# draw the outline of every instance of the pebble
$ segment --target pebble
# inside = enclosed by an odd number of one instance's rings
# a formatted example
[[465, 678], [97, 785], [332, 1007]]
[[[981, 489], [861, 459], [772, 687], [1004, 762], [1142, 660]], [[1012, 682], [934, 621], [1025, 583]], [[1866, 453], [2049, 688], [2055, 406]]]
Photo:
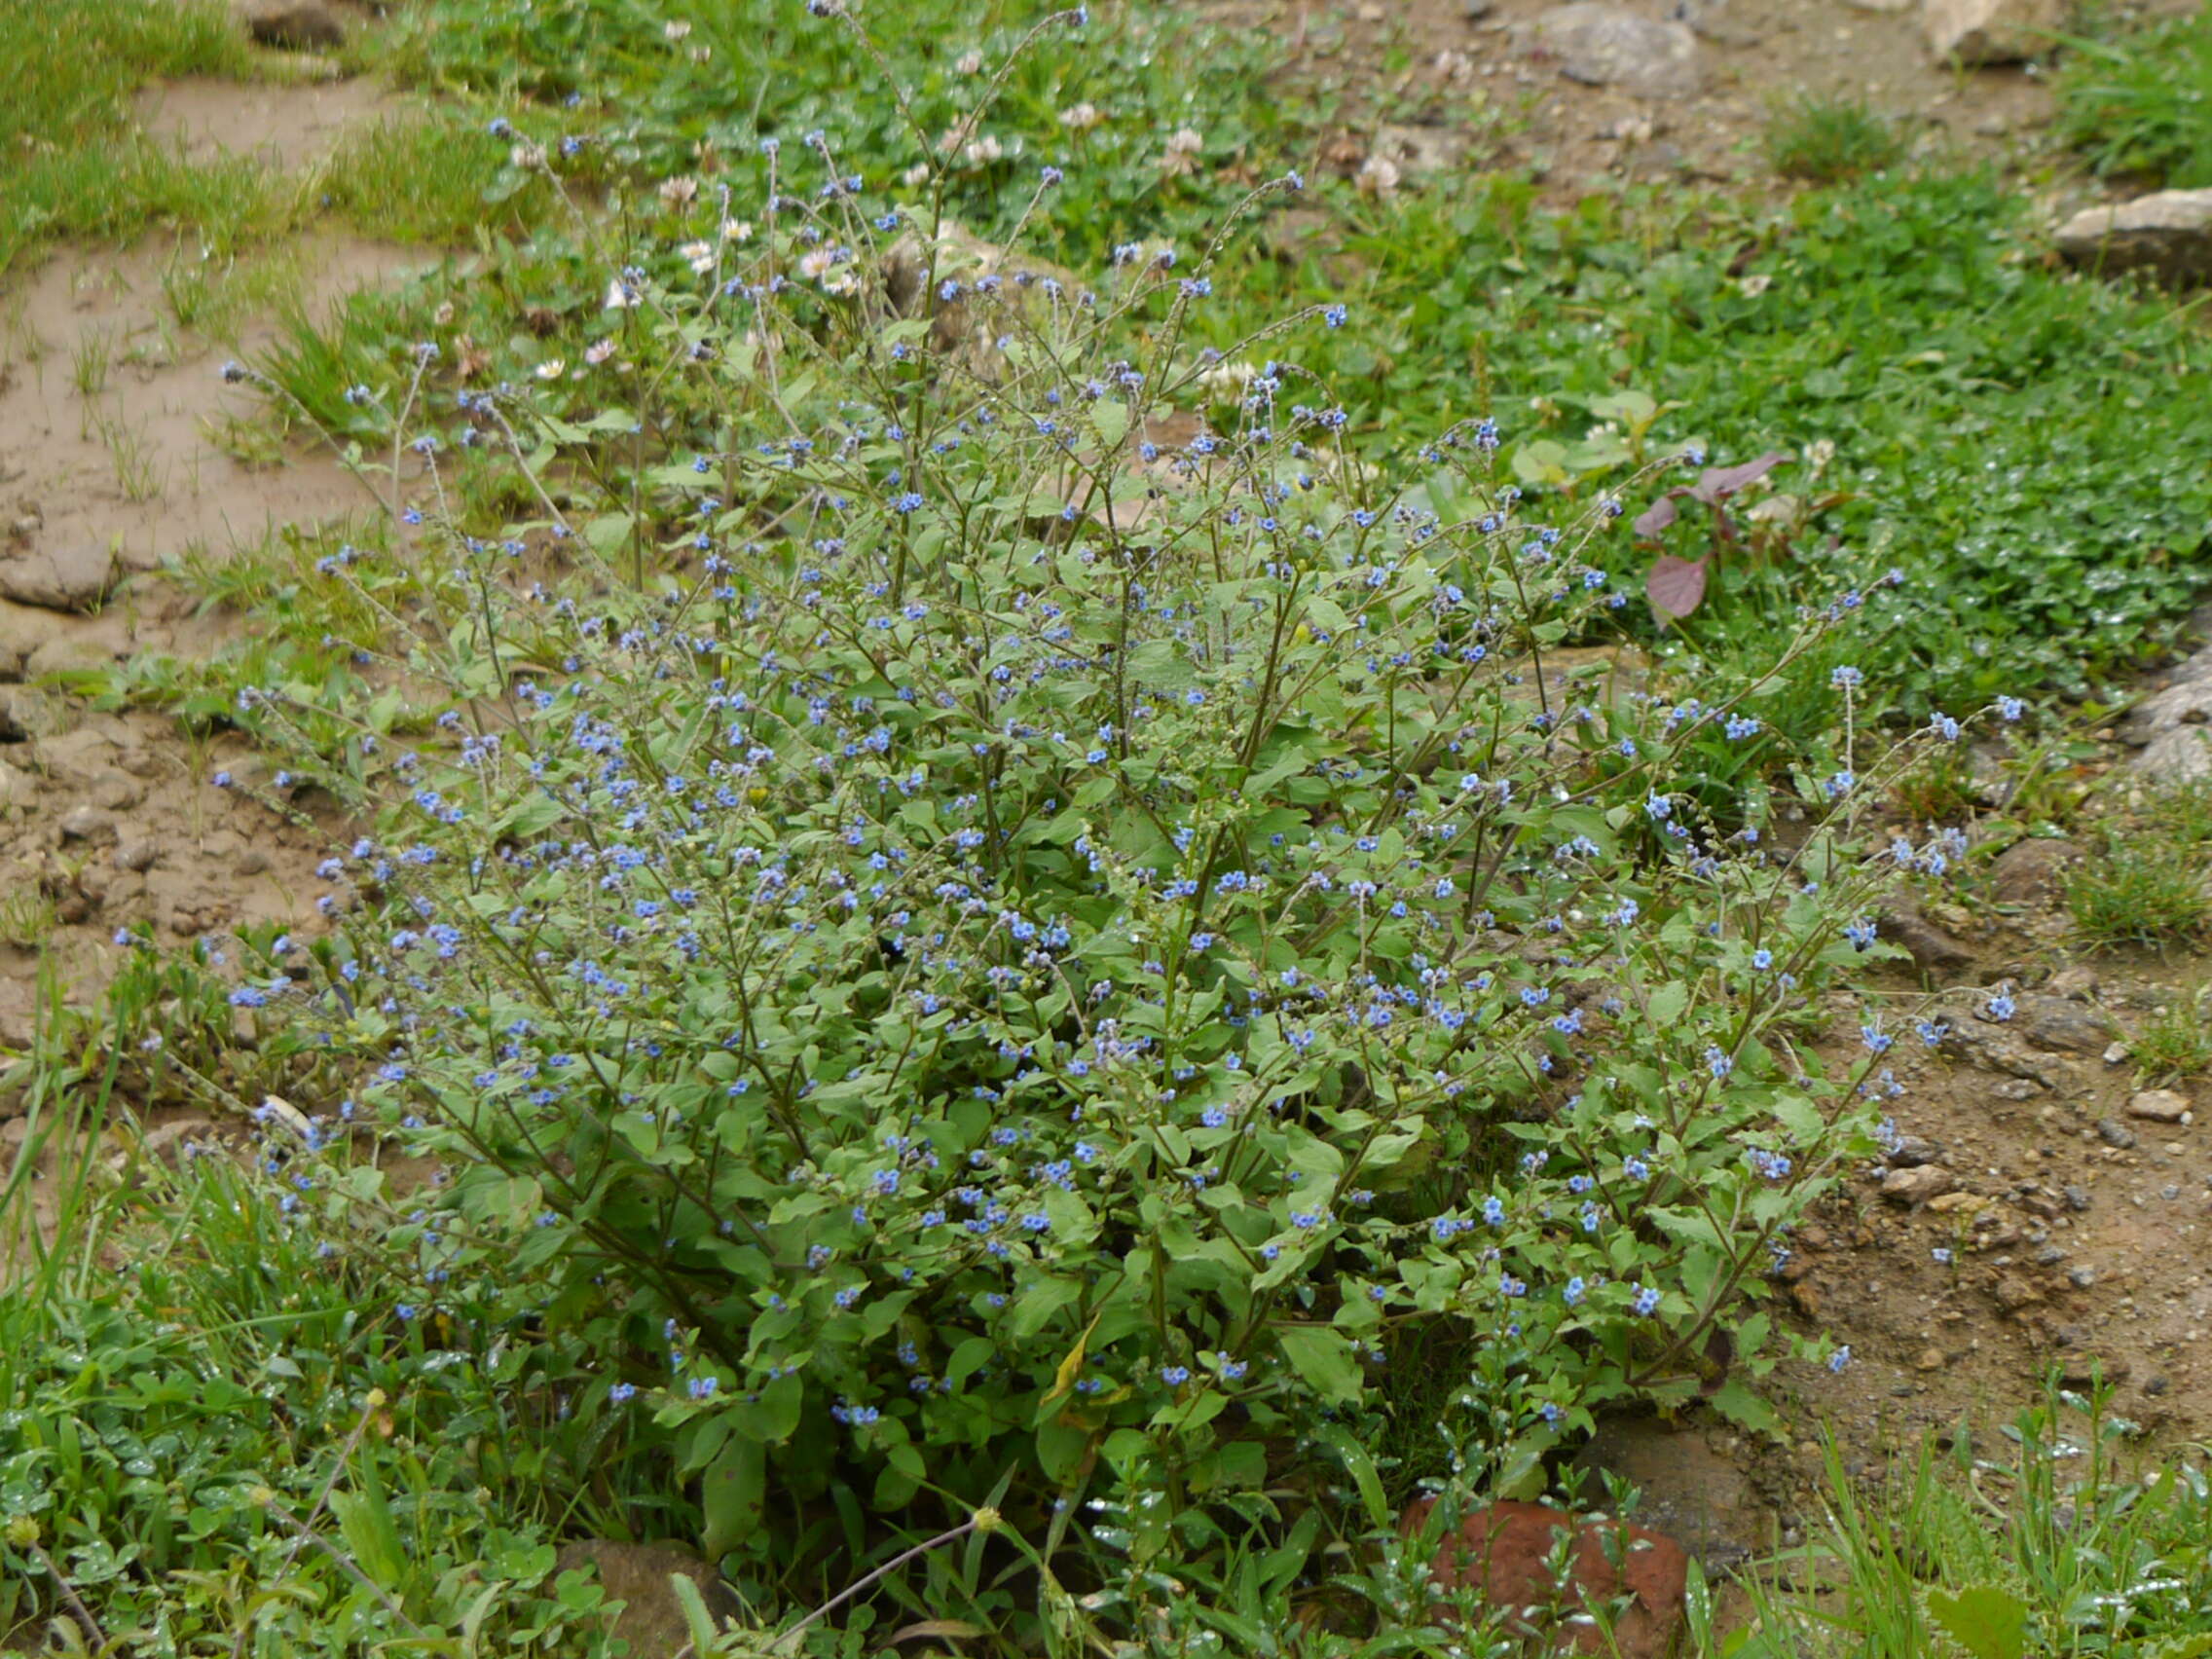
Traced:
[[2101, 1119], [2096, 1126], [2096, 1133], [2108, 1146], [2122, 1150], [2131, 1149], [2138, 1143], [2135, 1133], [2116, 1119]]
[[113, 836], [116, 831], [115, 820], [110, 813], [91, 806], [79, 806], [60, 819], [59, 830], [64, 840], [88, 840], [102, 836]]
[[2137, 1091], [2129, 1100], [2127, 1110], [2129, 1116], [2162, 1123], [2179, 1123], [2186, 1120], [2190, 1109], [2190, 1098], [2176, 1090], [2160, 1088]]
[[2115, 1042], [2104, 1051], [2102, 1058], [2107, 1066], [2116, 1066], [2123, 1064], [2131, 1057], [2131, 1051], [2122, 1043]]
[[1941, 1149], [1935, 1143], [1922, 1137], [1907, 1135], [1899, 1138], [1887, 1155], [1886, 1161], [1892, 1168], [1913, 1168], [1938, 1161], [1941, 1156]]
[[120, 841], [113, 854], [113, 862], [118, 868], [129, 871], [143, 872], [151, 867], [160, 858], [162, 849], [159, 843], [151, 839]]
[[248, 848], [240, 854], [234, 866], [238, 875], [250, 877], [265, 872], [270, 866], [267, 855], [256, 848]]
[[2070, 1284], [2077, 1288], [2085, 1289], [2094, 1284], [2096, 1279], [2095, 1270], [2087, 1266], [2080, 1266], [2069, 1271], [2067, 1276]]
[[2077, 1185], [2068, 1185], [2063, 1190], [2063, 1196], [2069, 1208], [2078, 1212], [2085, 1211], [2091, 1207], [2092, 1196], [2086, 1188]]
[[1940, 1165], [1929, 1164], [1913, 1168], [1891, 1170], [1882, 1181], [1880, 1191], [1886, 1200], [1901, 1206], [1921, 1205], [1951, 1189], [1953, 1182], [1952, 1174]]

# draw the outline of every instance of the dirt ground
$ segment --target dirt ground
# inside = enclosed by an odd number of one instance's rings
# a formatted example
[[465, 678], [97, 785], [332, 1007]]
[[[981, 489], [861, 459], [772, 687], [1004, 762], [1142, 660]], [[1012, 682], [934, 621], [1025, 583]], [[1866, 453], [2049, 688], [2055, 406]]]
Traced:
[[[2205, 977], [2198, 961], [2077, 960], [2046, 886], [2025, 877], [1980, 916], [1937, 916], [1960, 947], [1934, 979], [1956, 987], [1956, 1040], [1937, 1052], [1899, 1052], [1894, 1119], [1930, 1192], [1906, 1203], [1882, 1190], [1896, 1167], [1867, 1170], [1801, 1235], [1785, 1277], [1795, 1317], [1851, 1345], [1855, 1363], [1839, 1377], [1805, 1369], [1780, 1379], [1791, 1432], [1774, 1447], [1712, 1425], [1617, 1424], [1584, 1456], [1645, 1483], [1647, 1515], [1720, 1567], [1764, 1547], [1810, 1514], [1823, 1422], [1862, 1470], [1962, 1418], [2004, 1419], [2031, 1399], [2047, 1365], [2119, 1380], [2118, 1410], [2169, 1443], [2212, 1433], [2212, 1125], [2129, 1118], [2135, 1072], [2124, 1051], [2132, 1025]], [[89, 1007], [119, 961], [118, 927], [153, 927], [168, 943], [286, 917], [308, 931], [321, 837], [207, 780], [218, 767], [248, 777], [259, 763], [235, 741], [194, 742], [161, 716], [98, 714], [69, 690], [68, 672], [154, 652], [208, 652], [247, 619], [206, 614], [160, 571], [183, 558], [218, 559], [286, 525], [318, 523], [372, 504], [343, 468], [305, 448], [255, 464], [220, 436], [230, 398], [215, 370], [279, 326], [266, 310], [214, 336], [179, 327], [167, 295], [203, 254], [155, 240], [128, 249], [70, 247], [0, 283], [0, 1049], [27, 1045], [42, 962], [70, 1001]], [[2039, 157], [2050, 100], [2033, 67], [1956, 71], [1931, 59], [1915, 10], [1869, 0], [1664, 0], [1695, 33], [1683, 90], [1653, 97], [1569, 79], [1536, 29], [1544, 0], [1431, 0], [1328, 8], [1295, 0], [1231, 0], [1224, 15], [1284, 41], [1282, 74], [1355, 84], [1382, 97], [1388, 124], [1341, 135], [1326, 158], [1349, 173], [1382, 157], [1407, 189], [1433, 167], [1534, 163], [1566, 198], [1624, 176], [1677, 177], [1773, 193], [1756, 142], [1771, 103], [1818, 92], [1860, 96], [1904, 120], [1920, 145], [1953, 145], [2024, 166]], [[304, 165], [387, 103], [374, 87], [338, 84], [244, 89], [190, 83], [148, 91], [141, 118], [196, 157], [228, 147]], [[357, 282], [386, 280], [419, 255], [324, 240], [295, 248], [311, 311]], [[2015, 982], [2023, 1014], [2001, 1028], [1972, 1017], [1972, 994]], [[1902, 973], [1873, 994], [1921, 995], [1921, 977]]]

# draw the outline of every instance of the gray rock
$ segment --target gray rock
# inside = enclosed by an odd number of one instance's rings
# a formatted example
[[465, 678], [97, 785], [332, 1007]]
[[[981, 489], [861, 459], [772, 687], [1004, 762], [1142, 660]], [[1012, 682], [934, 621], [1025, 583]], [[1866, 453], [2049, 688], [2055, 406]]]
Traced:
[[2055, 44], [2053, 34], [2063, 23], [2063, 0], [1923, 0], [1922, 24], [1936, 57], [1973, 66], [2016, 62], [2051, 52]]
[[2094, 1284], [2096, 1277], [2095, 1270], [2087, 1265], [2071, 1269], [2067, 1275], [2069, 1282], [2076, 1288], [2085, 1289]]
[[2034, 838], [2016, 843], [1998, 856], [1991, 867], [1992, 887], [1999, 902], [2009, 903], [2027, 903], [2054, 893], [2067, 870], [2084, 856], [2082, 848], [2069, 841], [2052, 838]]
[[16, 603], [50, 609], [80, 612], [94, 610], [111, 593], [122, 575], [108, 550], [85, 544], [57, 549], [40, 546], [0, 560], [0, 597]]
[[2131, 1149], [2137, 1144], [2137, 1137], [2134, 1132], [2117, 1120], [2108, 1118], [2099, 1121], [2096, 1126], [2096, 1132], [2107, 1145], [2122, 1150]]
[[96, 775], [92, 781], [92, 793], [93, 805], [112, 812], [127, 811], [136, 806], [144, 797], [144, 787], [128, 774], [111, 768]]
[[[2155, 785], [2185, 785], [2212, 778], [2212, 645], [2206, 646], [2171, 669], [2165, 686], [2138, 703], [2118, 728], [2120, 740], [2138, 749], [2129, 768]], [[2191, 620], [2199, 637], [2212, 633], [2212, 608], [2202, 608]]]
[[619, 1600], [625, 1604], [611, 1634], [628, 1641], [631, 1659], [671, 1659], [691, 1649], [690, 1630], [669, 1579], [679, 1573], [696, 1582], [710, 1613], [719, 1624], [741, 1616], [741, 1603], [708, 1564], [689, 1549], [673, 1543], [636, 1544], [601, 1538], [571, 1542], [559, 1551], [557, 1571], [595, 1571], [609, 1600]]
[[2096, 995], [2101, 983], [2100, 977], [2094, 969], [2085, 965], [2072, 965], [2054, 973], [2044, 988], [2050, 995], [2077, 1001], [2088, 1001]]
[[115, 837], [116, 824], [112, 814], [91, 806], [79, 806], [62, 817], [58, 827], [63, 840], [91, 840]]
[[2191, 1103], [2188, 1096], [2176, 1090], [2162, 1088], [2138, 1091], [2129, 1100], [2127, 1112], [2130, 1117], [2160, 1123], [2179, 1124], [2191, 1113]]
[[1886, 1161], [1893, 1169], [1907, 1169], [1916, 1168], [1938, 1161], [1941, 1156], [1941, 1149], [1935, 1143], [1924, 1138], [1910, 1135], [1900, 1137], [1895, 1146], [1887, 1153]]
[[1881, 918], [1879, 930], [1882, 936], [1905, 949], [1924, 972], [1935, 974], [1952, 973], [1972, 961], [1972, 953], [1968, 947], [1927, 920], [1909, 905], [1900, 904], [1891, 907]]
[[322, 0], [243, 0], [240, 12], [250, 37], [259, 44], [280, 50], [311, 51], [336, 50], [345, 44], [346, 28], [338, 14]]
[[112, 856], [112, 861], [119, 869], [142, 873], [152, 867], [162, 857], [162, 848], [159, 842], [150, 838], [135, 838], [120, 841]]
[[2090, 1208], [2093, 1200], [2091, 1193], [2084, 1187], [2078, 1185], [2068, 1185], [2063, 1188], [2063, 1195], [2068, 1208], [2076, 1212], [2084, 1212]]
[[2100, 1052], [2113, 1036], [2106, 1021], [2083, 1005], [2057, 996], [2032, 995], [2020, 998], [2019, 1028], [2029, 1041], [2049, 1050], [2079, 1052]]
[[1535, 43], [1556, 61], [1566, 78], [1588, 85], [1615, 87], [1638, 95], [1655, 97], [1694, 96], [1703, 84], [1701, 54], [1694, 32], [1679, 22], [1661, 22], [1602, 0], [1578, 0], [1546, 12], [1535, 20]]
[[2059, 252], [2073, 263], [2102, 271], [2148, 270], [2166, 282], [2189, 283], [2212, 279], [2212, 189], [2159, 191], [2120, 204], [2088, 208], [2075, 215], [2055, 233]]

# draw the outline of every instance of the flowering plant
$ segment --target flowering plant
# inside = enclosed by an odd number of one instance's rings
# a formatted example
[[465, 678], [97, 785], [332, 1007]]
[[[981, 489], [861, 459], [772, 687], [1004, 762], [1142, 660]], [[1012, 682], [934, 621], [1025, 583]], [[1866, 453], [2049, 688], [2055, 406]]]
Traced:
[[[403, 785], [389, 828], [330, 866], [345, 940], [313, 996], [371, 1072], [360, 1111], [454, 1167], [423, 1306], [464, 1265], [543, 1289], [547, 1318], [599, 1331], [606, 1370], [577, 1407], [652, 1412], [702, 1489], [711, 1549], [777, 1552], [786, 1518], [839, 1487], [886, 1511], [992, 1501], [1014, 1515], [1124, 1486], [1198, 1500], [1260, 1490], [1294, 1433], [1327, 1416], [1387, 1407], [1400, 1345], [1451, 1332], [1478, 1379], [1530, 1406], [1520, 1469], [1608, 1403], [1706, 1396], [1745, 1421], [1779, 1351], [1825, 1352], [1756, 1309], [1793, 1220], [1872, 1145], [1875, 1052], [1845, 1078], [1783, 1033], [1830, 971], [1873, 943], [1867, 910], [1898, 864], [1854, 852], [1862, 785], [1844, 757], [1785, 754], [1757, 710], [1852, 612], [1811, 616], [1757, 676], [1663, 696], [1590, 647], [1618, 607], [1593, 552], [1619, 513], [1609, 497], [1561, 523], [1494, 472], [1495, 427], [1465, 420], [1393, 474], [1346, 449], [1347, 416], [1291, 361], [1300, 333], [1344, 325], [1338, 305], [1294, 314], [1225, 353], [1191, 347], [1213, 263], [1130, 245], [1095, 282], [952, 238], [911, 200], [877, 203], [832, 163], [811, 198], [772, 190], [741, 225], [726, 202], [621, 266], [582, 375], [467, 396], [456, 433], [534, 506], [491, 539], [431, 516], [459, 557], [407, 670], [448, 699], [439, 741], [391, 754], [402, 698], [384, 693], [301, 776]], [[1714, 751], [1766, 756], [1741, 788], [1712, 789]], [[268, 731], [301, 728], [275, 687], [251, 711]], [[370, 582], [375, 559], [346, 557], [327, 578]], [[434, 480], [450, 438], [415, 439]]]

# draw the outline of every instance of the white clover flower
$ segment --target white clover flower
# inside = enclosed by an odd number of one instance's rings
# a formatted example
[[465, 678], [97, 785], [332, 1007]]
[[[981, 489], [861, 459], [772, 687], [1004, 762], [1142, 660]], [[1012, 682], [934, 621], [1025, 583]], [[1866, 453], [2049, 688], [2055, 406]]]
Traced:
[[1059, 112], [1057, 119], [1060, 125], [1071, 131], [1084, 132], [1096, 129], [1103, 123], [1104, 117], [1094, 104], [1084, 100]]
[[957, 59], [954, 67], [957, 74], [972, 76], [980, 72], [983, 60], [979, 50], [970, 49]]
[[1394, 197], [1401, 181], [1401, 171], [1394, 162], [1379, 154], [1371, 154], [1361, 165], [1355, 176], [1355, 184], [1359, 191], [1380, 201], [1386, 201]]
[[964, 160], [973, 166], [987, 165], [1001, 160], [1005, 154], [1003, 144], [995, 135], [985, 135], [967, 144], [962, 152]]
[[668, 179], [660, 185], [658, 195], [664, 205], [672, 209], [679, 209], [689, 205], [696, 200], [699, 187], [695, 178], [686, 175]]
[[522, 170], [532, 170], [542, 166], [546, 160], [546, 152], [543, 146], [533, 141], [526, 140], [511, 146], [509, 160], [511, 166]]
[[670, 21], [664, 25], [664, 37], [672, 43], [682, 40], [690, 34], [693, 25], [687, 20], [679, 19]]
[[1160, 164], [1163, 173], [1169, 176], [1182, 176], [1196, 171], [1203, 149], [1203, 137], [1196, 129], [1186, 127], [1171, 134], [1166, 141], [1164, 153]]
[[918, 162], [905, 168], [901, 176], [902, 184], [907, 189], [917, 189], [926, 184], [931, 176], [931, 169], [927, 163]]
[[608, 360], [615, 350], [614, 342], [609, 339], [596, 342], [587, 349], [584, 354], [585, 362], [591, 366], [597, 366]]

